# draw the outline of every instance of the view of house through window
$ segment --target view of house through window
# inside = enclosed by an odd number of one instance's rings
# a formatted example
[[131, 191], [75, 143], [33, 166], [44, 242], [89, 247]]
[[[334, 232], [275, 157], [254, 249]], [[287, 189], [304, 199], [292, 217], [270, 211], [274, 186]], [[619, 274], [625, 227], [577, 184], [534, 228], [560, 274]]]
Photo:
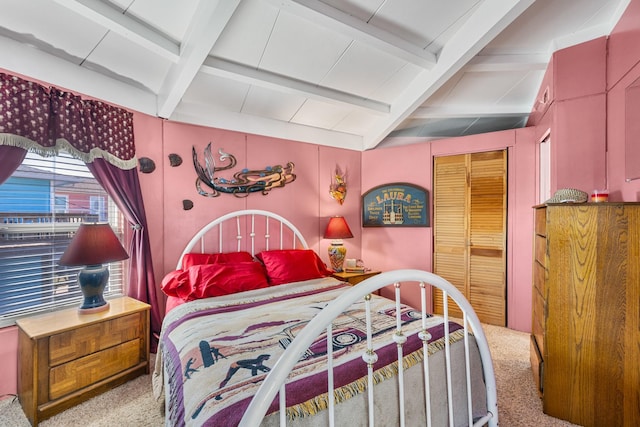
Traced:
[[[40, 311], [48, 311], [67, 305], [81, 305], [82, 295], [76, 281], [80, 267], [62, 267], [57, 263], [81, 222], [109, 222], [122, 241], [123, 227], [123, 217], [118, 209], [89, 171], [84, 163], [64, 153], [54, 157], [43, 157], [30, 152], [21, 165], [6, 182], [0, 185], [0, 327], [14, 323], [16, 318]], [[110, 279], [104, 293], [105, 297], [123, 294], [123, 262], [109, 263]]]

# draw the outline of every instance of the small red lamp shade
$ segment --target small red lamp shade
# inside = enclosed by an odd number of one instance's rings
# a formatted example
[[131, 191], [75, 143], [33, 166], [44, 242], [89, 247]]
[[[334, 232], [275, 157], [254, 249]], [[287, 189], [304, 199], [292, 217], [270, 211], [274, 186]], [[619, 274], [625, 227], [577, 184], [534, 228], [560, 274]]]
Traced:
[[103, 292], [109, 277], [109, 269], [101, 264], [124, 260], [129, 257], [119, 240], [108, 223], [82, 223], [59, 261], [59, 265], [66, 266], [76, 266], [83, 265], [87, 266], [78, 273], [78, 282], [85, 299], [79, 309], [80, 313], [92, 313], [108, 309], [108, 304], [103, 297]]
[[344, 217], [340, 216], [334, 216], [336, 217], [331, 217], [328, 223], [324, 234], [324, 238], [329, 239], [336, 239], [353, 238], [353, 235]]
[[342, 239], [354, 237], [344, 217], [340, 216], [336, 216], [330, 218], [325, 231], [324, 238], [333, 240], [328, 249], [329, 258], [332, 268], [335, 272], [339, 272], [343, 271], [343, 266], [346, 255], [346, 249], [343, 245]]

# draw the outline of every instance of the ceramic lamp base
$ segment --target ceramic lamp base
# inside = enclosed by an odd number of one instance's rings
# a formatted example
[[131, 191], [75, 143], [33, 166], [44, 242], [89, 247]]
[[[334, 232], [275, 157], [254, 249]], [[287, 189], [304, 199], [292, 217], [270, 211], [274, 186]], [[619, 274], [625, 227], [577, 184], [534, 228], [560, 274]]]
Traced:
[[107, 267], [99, 265], [97, 266], [88, 266], [79, 272], [78, 277], [78, 282], [84, 297], [83, 303], [78, 310], [79, 313], [89, 314], [109, 309], [109, 306], [102, 295], [109, 278], [109, 271]]
[[334, 272], [342, 272], [344, 263], [346, 256], [346, 248], [341, 244], [331, 244], [328, 248], [329, 261]]

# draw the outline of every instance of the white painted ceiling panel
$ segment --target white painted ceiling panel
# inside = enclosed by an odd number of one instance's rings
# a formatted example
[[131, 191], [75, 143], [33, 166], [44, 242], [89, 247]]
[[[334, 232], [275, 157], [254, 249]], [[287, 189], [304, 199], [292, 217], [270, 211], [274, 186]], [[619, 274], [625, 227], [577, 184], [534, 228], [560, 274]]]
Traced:
[[303, 18], [298, 18], [287, 12], [281, 12], [279, 15], [260, 64], [260, 68], [296, 79], [316, 84], [323, 79], [348, 48], [351, 41], [342, 35], [327, 30]]
[[[500, 104], [508, 106], [519, 105], [526, 105], [529, 100], [534, 99], [537, 95], [539, 88], [539, 82], [541, 82], [544, 76], [544, 70], [538, 71], [533, 70], [529, 72], [523, 77], [521, 73], [519, 81], [510, 89], [503, 93], [499, 100]], [[530, 107], [533, 111], [534, 104]]]
[[70, 61], [79, 65], [101, 40], [106, 33], [105, 29], [95, 25], [92, 21], [84, 18], [49, 0], [0, 0], [0, 35], [5, 35], [27, 45], [36, 45], [43, 50]]
[[408, 63], [358, 42], [354, 42], [348, 48], [344, 55], [320, 83], [322, 85], [369, 99], [375, 98], [376, 91]]
[[[509, 54], [536, 53], [551, 54], [555, 48], [567, 47], [561, 42], [566, 38], [578, 37], [577, 42], [584, 41], [603, 35], [608, 35], [617, 17], [616, 12], [621, 8], [625, 7], [628, 2], [591, 0], [575, 1], [537, 0], [525, 14], [515, 20], [511, 26], [506, 29], [493, 40], [487, 50], [493, 53], [502, 52]], [[584, 33], [584, 38], [580, 37], [580, 33]]]
[[291, 121], [295, 123], [313, 127], [332, 129], [351, 112], [350, 108], [326, 103], [319, 101], [308, 99], [301, 107]]
[[123, 8], [127, 14], [139, 20], [160, 31], [171, 39], [178, 42], [184, 40], [185, 36], [194, 17], [199, 0], [128, 0], [122, 3], [131, 4]]
[[152, 92], [158, 93], [166, 75], [172, 65], [170, 61], [136, 44], [132, 44], [126, 49], [119, 48], [126, 43], [121, 36], [113, 32], [109, 32], [95, 49], [91, 53], [86, 60], [101, 67], [104, 73], [112, 73], [118, 75], [120, 79], [140, 83], [140, 86]]
[[279, 14], [279, 10], [268, 3], [258, 0], [246, 0], [241, 3], [211, 51], [211, 55], [220, 58], [255, 67], [259, 65]]
[[193, 81], [185, 93], [182, 99], [185, 102], [190, 104], [209, 105], [218, 109], [227, 110], [235, 113], [240, 112], [250, 86], [240, 82], [232, 81], [215, 76], [205, 75], [199, 75]]
[[333, 7], [333, 8], [341, 10], [345, 13], [353, 16], [364, 22], [369, 22], [380, 8], [385, 4], [386, 0], [354, 0], [350, 1], [338, 0], [323, 0], [324, 3]]
[[458, 28], [464, 24], [466, 13], [482, 1], [478, 0], [458, 0], [454, 2], [447, 2], [439, 0], [424, 0], [415, 2], [385, 2], [370, 20], [371, 25], [383, 28], [424, 49], [430, 47], [430, 51], [439, 52], [445, 40], [435, 46], [430, 45], [451, 27]]
[[376, 99], [383, 103], [392, 104], [393, 102], [402, 91], [406, 90], [408, 83], [412, 82], [423, 70], [416, 66], [417, 65], [407, 63], [393, 75], [371, 94], [371, 98]]
[[380, 146], [523, 127], [533, 106], [552, 51], [609, 34], [630, 0], [322, 0], [0, 0], [0, 46], [11, 54], [0, 56], [0, 68], [166, 119], [362, 151]]
[[516, 85], [522, 78], [522, 72], [515, 72], [471, 73], [464, 73], [462, 77], [459, 81], [448, 93], [446, 97], [442, 102], [446, 103], [450, 102], [455, 104], [472, 105], [494, 104], [498, 102], [504, 94], [503, 92], [498, 92], [492, 89], [497, 84], [506, 88], [510, 88]]
[[366, 111], [354, 110], [348, 114], [340, 121], [335, 125], [333, 129], [339, 132], [350, 134], [358, 135], [361, 129], [366, 128], [370, 128], [374, 125], [376, 120], [380, 120], [380, 115], [373, 113], [367, 113]]
[[241, 112], [260, 117], [265, 117], [286, 122], [290, 121], [305, 102], [305, 98], [301, 96], [268, 90], [257, 86], [252, 86], [249, 91]]

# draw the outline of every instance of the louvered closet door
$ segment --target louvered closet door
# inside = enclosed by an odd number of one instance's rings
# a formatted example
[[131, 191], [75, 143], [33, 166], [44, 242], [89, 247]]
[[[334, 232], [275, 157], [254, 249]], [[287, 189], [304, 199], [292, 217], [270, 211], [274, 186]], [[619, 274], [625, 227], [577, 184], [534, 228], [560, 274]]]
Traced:
[[[467, 249], [468, 219], [468, 205], [466, 201], [469, 195], [467, 187], [467, 155], [457, 155], [456, 156], [438, 157], [434, 158], [434, 244], [433, 269], [435, 273], [445, 278], [467, 297], [468, 294], [468, 253]], [[440, 292], [436, 292], [433, 297], [435, 313], [442, 313], [442, 296]], [[455, 305], [449, 304], [450, 309]], [[453, 314], [459, 315], [459, 312]]]
[[[496, 151], [434, 158], [434, 272], [447, 279], [459, 289], [471, 303], [482, 322], [506, 326], [506, 151]], [[442, 313], [442, 296], [437, 293], [434, 297], [434, 308], [437, 313]]]

